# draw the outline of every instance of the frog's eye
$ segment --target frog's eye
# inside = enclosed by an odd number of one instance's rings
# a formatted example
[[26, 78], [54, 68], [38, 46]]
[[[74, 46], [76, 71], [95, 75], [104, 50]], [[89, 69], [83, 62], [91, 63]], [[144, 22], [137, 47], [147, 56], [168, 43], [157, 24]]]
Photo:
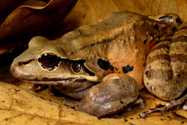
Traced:
[[72, 60], [68, 62], [71, 63], [71, 68], [73, 72], [78, 73], [87, 73], [91, 76], [94, 76], [96, 74], [94, 73], [93, 72], [88, 69], [90, 68], [88, 68], [84, 65], [85, 61], [86, 60], [76, 60], [72, 61]]
[[122, 67], [123, 72], [126, 73], [133, 71], [134, 67], [129, 65], [125, 65], [127, 66]]
[[38, 60], [38, 61], [43, 68], [49, 70], [50, 71], [55, 69], [59, 64], [61, 60], [61, 59], [54, 54], [43, 54]]
[[81, 64], [78, 62], [73, 62], [71, 65], [73, 71], [77, 73], [81, 71], [82, 69], [82, 64]]

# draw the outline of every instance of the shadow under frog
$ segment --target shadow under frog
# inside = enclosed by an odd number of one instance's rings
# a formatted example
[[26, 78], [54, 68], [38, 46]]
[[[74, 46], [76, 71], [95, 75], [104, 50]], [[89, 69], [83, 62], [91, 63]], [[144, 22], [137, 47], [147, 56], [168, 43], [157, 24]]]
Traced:
[[[100, 117], [117, 112], [129, 104], [137, 100], [139, 94], [138, 90], [143, 87], [143, 77], [147, 55], [154, 46], [157, 43], [162, 40], [170, 39], [174, 32], [175, 25], [169, 22], [166, 16], [166, 22], [164, 18], [160, 21], [153, 20], [145, 16], [130, 12], [116, 12], [101, 22], [93, 25], [86, 25], [74, 30], [55, 40], [49, 40], [40, 36], [33, 37], [29, 43], [28, 49], [19, 56], [15, 58], [11, 66], [11, 72], [13, 76], [19, 79], [29, 81], [36, 84], [48, 84], [54, 86], [57, 90], [66, 95], [76, 99], [80, 99], [80, 104], [78, 105], [78, 109]], [[149, 88], [148, 90], [160, 98], [166, 100], [171, 100], [179, 97], [186, 88], [186, 85], [180, 87], [180, 93], [173, 97], [170, 97], [168, 92], [167, 98], [161, 96], [156, 92]], [[149, 68], [146, 63], [145, 76], [149, 72]], [[186, 84], [186, 79], [182, 79], [185, 80], [180, 84]], [[155, 79], [151, 72], [151, 79]], [[170, 86], [170, 82], [168, 82], [167, 86]], [[149, 80], [149, 85], [152, 84]], [[158, 79], [158, 73], [156, 77]], [[166, 91], [162, 91], [163, 94]], [[184, 65], [186, 66], [186, 61]]]

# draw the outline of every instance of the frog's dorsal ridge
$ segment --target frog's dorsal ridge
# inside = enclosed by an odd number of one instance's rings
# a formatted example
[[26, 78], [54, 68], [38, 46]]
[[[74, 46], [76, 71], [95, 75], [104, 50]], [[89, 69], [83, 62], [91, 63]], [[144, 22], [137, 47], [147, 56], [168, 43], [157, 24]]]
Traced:
[[66, 34], [60, 39], [59, 40], [63, 46], [64, 50], [68, 52], [69, 54], [70, 55], [84, 49], [95, 46], [99, 44], [105, 44], [108, 42], [112, 42], [112, 38], [113, 39], [127, 30], [128, 31], [131, 27], [132, 29], [132, 25], [135, 25], [135, 22], [138, 22], [143, 20], [147, 20], [149, 19], [145, 16], [130, 12], [113, 12], [112, 15], [105, 20], [97, 24], [89, 25], [82, 26], [77, 29]]

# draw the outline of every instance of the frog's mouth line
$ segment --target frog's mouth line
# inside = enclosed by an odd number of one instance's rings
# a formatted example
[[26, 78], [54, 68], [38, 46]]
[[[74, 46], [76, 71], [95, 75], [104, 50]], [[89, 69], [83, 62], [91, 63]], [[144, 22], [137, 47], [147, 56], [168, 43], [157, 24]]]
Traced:
[[[49, 78], [45, 77], [41, 78], [40, 79], [35, 77], [31, 75], [26, 75], [26, 76], [21, 78], [22, 81], [35, 83], [38, 84], [53, 84], [53, 85], [57, 84], [61, 84], [65, 85], [70, 83], [81, 82], [90, 81], [86, 79], [87, 78], [79, 77], [74, 77], [70, 78], [72, 77], [66, 78]], [[17, 76], [17, 72], [16, 74], [12, 69], [12, 74], [19, 79], [21, 77]], [[97, 82], [96, 80], [95, 82]]]
[[23, 80], [26, 81], [38, 84], [51, 84], [49, 85], [53, 84], [51, 85], [57, 85], [61, 84], [65, 86], [67, 85], [68, 87], [71, 83], [80, 82], [81, 83], [89, 80], [85, 79], [86, 78], [66, 78], [68, 79], [60, 78], [44, 78], [42, 79], [38, 80], [40, 79], [28, 80]]
[[50, 78], [44, 77], [39, 79], [35, 77], [35, 78], [28, 79], [28, 77], [25, 79], [21, 79], [26, 82], [30, 82], [36, 84], [43, 84], [56, 85], [71, 86], [72, 86], [76, 83], [80, 83], [80, 84], [84, 83], [95, 84], [99, 82], [98, 78], [95, 76], [90, 76], [94, 78], [90, 79], [87, 79], [89, 78], [79, 76], [77, 77], [73, 76], [75, 77], [70, 77], [66, 78], [62, 77], [56, 78]]

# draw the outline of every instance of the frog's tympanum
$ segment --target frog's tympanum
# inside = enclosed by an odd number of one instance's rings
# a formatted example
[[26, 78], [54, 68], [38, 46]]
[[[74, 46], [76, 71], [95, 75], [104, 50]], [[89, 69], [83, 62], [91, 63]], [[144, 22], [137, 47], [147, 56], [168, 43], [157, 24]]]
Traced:
[[[181, 95], [186, 88], [186, 80], [185, 76], [186, 62], [186, 54], [187, 49], [182, 47], [186, 46], [186, 37], [180, 37], [179, 35], [172, 39], [172, 42], [168, 42], [173, 34], [176, 28], [175, 24], [167, 20], [171, 18], [164, 17], [159, 21], [131, 12], [118, 12], [114, 13], [103, 21], [93, 25], [86, 25], [74, 30], [55, 40], [49, 40], [40, 36], [35, 37], [31, 39], [28, 49], [14, 60], [11, 66], [11, 72], [16, 78], [38, 84], [46, 84], [53, 85], [57, 90], [66, 95], [76, 99], [80, 99], [79, 109], [81, 110], [97, 116], [103, 116], [117, 112], [136, 100], [138, 96], [138, 90], [142, 87], [144, 68], [145, 70], [145, 84], [149, 91], [162, 99], [169, 100], [177, 98]], [[148, 54], [147, 64], [145, 68], [146, 58]], [[149, 55], [151, 48], [153, 49]]]

